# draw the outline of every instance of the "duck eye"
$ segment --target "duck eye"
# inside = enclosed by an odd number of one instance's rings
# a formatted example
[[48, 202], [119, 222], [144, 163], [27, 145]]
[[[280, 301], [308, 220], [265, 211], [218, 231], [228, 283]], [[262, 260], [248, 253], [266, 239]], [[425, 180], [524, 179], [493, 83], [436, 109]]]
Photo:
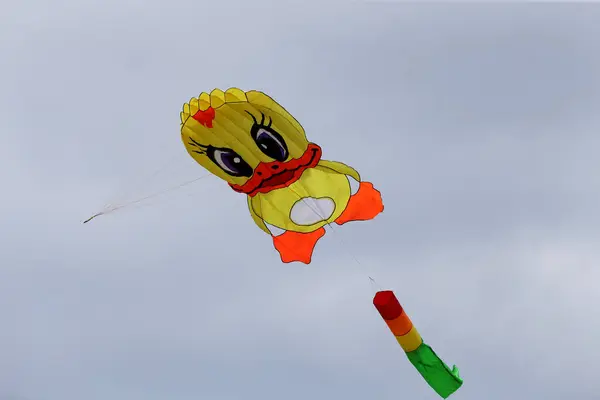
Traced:
[[238, 154], [234, 150], [225, 148], [215, 148], [211, 146], [206, 151], [208, 157], [223, 170], [228, 174], [232, 176], [241, 177], [241, 176], [248, 177], [252, 176], [253, 170], [251, 166]]
[[288, 151], [287, 146], [283, 138], [279, 134], [269, 127], [254, 126], [251, 133], [254, 140], [258, 147], [264, 154], [273, 159], [282, 162], [287, 159], [289, 154]]

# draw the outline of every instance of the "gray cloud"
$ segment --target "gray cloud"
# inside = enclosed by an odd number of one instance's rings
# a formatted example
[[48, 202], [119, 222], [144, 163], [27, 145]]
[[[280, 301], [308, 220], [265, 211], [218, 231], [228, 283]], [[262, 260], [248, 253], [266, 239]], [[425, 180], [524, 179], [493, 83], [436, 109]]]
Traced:
[[[594, 399], [600, 388], [594, 377], [600, 324], [592, 317], [600, 302], [598, 262], [599, 149], [597, 106], [600, 96], [598, 38], [600, 13], [594, 5], [418, 5], [400, 4], [211, 5], [188, 2], [168, 7], [161, 2], [55, 2], [51, 5], [33, 2], [12, 4], [1, 18], [0, 175], [4, 181], [0, 263], [0, 394], [34, 400], [70, 399], [315, 398], [436, 398], [407, 361], [371, 305], [370, 273], [383, 287], [394, 289], [427, 342], [448, 362], [462, 369], [466, 382], [453, 399]], [[130, 199], [205, 174], [185, 153], [178, 134], [180, 105], [201, 91], [231, 86], [265, 90], [292, 112], [306, 128], [309, 138], [323, 146], [326, 158], [348, 162], [382, 190], [387, 210], [375, 221], [347, 225], [330, 232], [319, 242], [312, 266], [282, 265], [267, 238], [252, 224], [242, 198], [212, 176], [141, 207], [131, 207], [82, 226], [80, 222], [122, 187], [131, 189]], [[171, 159], [164, 174], [139, 182]]]

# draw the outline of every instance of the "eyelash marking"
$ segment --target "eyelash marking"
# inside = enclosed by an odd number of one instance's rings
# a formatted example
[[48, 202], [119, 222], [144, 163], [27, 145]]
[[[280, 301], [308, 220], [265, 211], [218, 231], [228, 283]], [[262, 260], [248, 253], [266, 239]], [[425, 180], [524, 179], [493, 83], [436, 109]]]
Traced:
[[205, 155], [207, 150], [208, 146], [203, 145], [196, 141], [192, 138], [190, 136], [188, 144], [193, 147], [197, 148], [199, 150], [192, 150], [192, 152]]
[[250, 115], [253, 120], [255, 126], [267, 127], [271, 127], [272, 123], [272, 119], [269, 115], [268, 120], [269, 118], [268, 124], [265, 125], [265, 118], [266, 118], [265, 114], [261, 112], [261, 120], [259, 124], [255, 116], [250, 112], [246, 110], [244, 111], [249, 115]]

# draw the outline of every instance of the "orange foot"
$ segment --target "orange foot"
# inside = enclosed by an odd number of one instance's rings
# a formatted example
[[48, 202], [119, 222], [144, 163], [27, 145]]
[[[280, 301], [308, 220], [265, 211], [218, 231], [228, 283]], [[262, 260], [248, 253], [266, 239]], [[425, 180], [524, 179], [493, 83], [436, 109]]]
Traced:
[[275, 247], [280, 254], [282, 262], [287, 263], [298, 261], [306, 264], [310, 264], [313, 251], [317, 242], [325, 233], [325, 229], [322, 227], [315, 231], [307, 233], [302, 233], [290, 231], [287, 231], [280, 235], [273, 237], [273, 242]]
[[382, 212], [384, 208], [382, 200], [381, 193], [373, 187], [373, 184], [369, 182], [360, 182], [359, 190], [355, 194], [351, 196], [346, 208], [340, 216], [335, 221], [339, 226], [350, 221], [361, 221], [374, 219], [378, 214]]

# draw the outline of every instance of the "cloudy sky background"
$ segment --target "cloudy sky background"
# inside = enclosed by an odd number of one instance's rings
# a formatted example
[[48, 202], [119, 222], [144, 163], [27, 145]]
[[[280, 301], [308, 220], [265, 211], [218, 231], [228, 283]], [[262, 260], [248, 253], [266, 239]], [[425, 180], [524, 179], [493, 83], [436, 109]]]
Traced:
[[[297, 3], [293, 4], [141, 1], [35, 1], [4, 3], [0, 24], [0, 176], [3, 182], [0, 223], [0, 400], [335, 399], [434, 399], [438, 397], [416, 373], [373, 308], [369, 273], [384, 287], [394, 290], [424, 337], [449, 365], [457, 363], [466, 381], [454, 400], [559, 399], [591, 400], [599, 398], [598, 365], [600, 258], [600, 133], [600, 7], [592, 5], [422, 5], [379, 3]], [[82, 226], [81, 221], [110, 201], [137, 198], [205, 174], [185, 153], [179, 137], [179, 112], [183, 103], [203, 90], [232, 87], [265, 90], [301, 120], [310, 139], [324, 147], [324, 158], [348, 162], [384, 193], [385, 211], [376, 221], [350, 224], [329, 233], [319, 242], [312, 265], [282, 265], [267, 236], [254, 226], [243, 198], [213, 176], [138, 207], [130, 207]]]

